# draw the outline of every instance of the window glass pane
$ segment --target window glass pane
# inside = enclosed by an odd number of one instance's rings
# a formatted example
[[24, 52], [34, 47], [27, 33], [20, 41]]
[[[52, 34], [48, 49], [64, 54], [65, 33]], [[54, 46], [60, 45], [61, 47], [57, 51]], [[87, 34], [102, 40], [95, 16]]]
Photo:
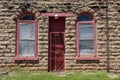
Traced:
[[83, 40], [85, 41], [81, 40], [79, 41], [80, 45], [79, 43], [80, 53], [80, 55], [87, 55], [95, 53], [94, 52], [94, 41], [92, 40]]
[[20, 25], [20, 40], [26, 39], [33, 40], [35, 39], [35, 29], [34, 24], [22, 23]]
[[78, 28], [79, 30], [78, 31], [79, 35], [79, 39], [93, 39], [94, 38], [94, 34], [93, 25], [91, 24], [80, 24]]
[[92, 17], [91, 16], [86, 14], [83, 14], [78, 17], [78, 21], [92, 21]]
[[22, 20], [35, 20], [33, 16], [30, 14], [26, 14], [24, 15], [19, 19]]
[[19, 55], [22, 56], [34, 56], [34, 48], [35, 44], [34, 46], [34, 41], [20, 41], [19, 50]]

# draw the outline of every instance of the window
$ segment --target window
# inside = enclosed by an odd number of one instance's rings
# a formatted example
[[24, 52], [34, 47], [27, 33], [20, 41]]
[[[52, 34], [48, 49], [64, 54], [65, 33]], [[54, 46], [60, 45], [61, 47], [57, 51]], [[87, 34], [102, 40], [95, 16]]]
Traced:
[[34, 14], [29, 12], [26, 12], [22, 13], [19, 17], [17, 21], [17, 29], [16, 34], [17, 38], [16, 47], [16, 55], [15, 60], [36, 60], [38, 59], [37, 48], [37, 42], [38, 38], [37, 40], [38, 35], [37, 30], [38, 30], [37, 26], [37, 22], [36, 18]]
[[98, 57], [96, 51], [97, 47], [96, 49], [97, 45], [96, 47], [96, 30], [95, 21], [92, 15], [86, 12], [84, 12], [79, 15], [81, 16], [78, 16], [76, 28], [76, 36], [77, 50], [76, 59], [79, 60], [98, 60]]

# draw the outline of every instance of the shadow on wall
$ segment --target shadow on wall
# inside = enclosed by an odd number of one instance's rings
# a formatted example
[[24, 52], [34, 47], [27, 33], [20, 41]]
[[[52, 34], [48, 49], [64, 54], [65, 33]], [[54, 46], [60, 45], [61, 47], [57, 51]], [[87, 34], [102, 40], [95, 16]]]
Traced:
[[81, 61], [77, 60], [76, 62], [77, 64], [82, 63], [80, 64], [91, 63], [99, 63], [101, 61], [97, 60], [91, 60]]
[[24, 63], [29, 64], [29, 63], [34, 64], [40, 63], [39, 62], [39, 60], [17, 60], [19, 61], [15, 61], [15, 63], [20, 64]]

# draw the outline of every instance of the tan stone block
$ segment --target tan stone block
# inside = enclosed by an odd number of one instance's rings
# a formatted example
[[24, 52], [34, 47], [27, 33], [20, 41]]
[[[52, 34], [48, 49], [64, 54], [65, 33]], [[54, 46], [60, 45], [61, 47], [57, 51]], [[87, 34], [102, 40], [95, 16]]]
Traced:
[[70, 32], [75, 34], [76, 31], [74, 30], [70, 30], [72, 31]]
[[67, 52], [74, 53], [76, 52], [76, 49], [66, 49], [65, 51]]
[[8, 37], [9, 35], [9, 33], [1, 33], [0, 36], [4, 37]]
[[74, 45], [76, 43], [74, 42], [66, 42], [66, 45]]
[[17, 66], [13, 63], [8, 63], [7, 62], [6, 67], [14, 67]]
[[106, 49], [104, 48], [100, 49], [98, 49], [98, 51], [99, 53], [106, 52]]
[[70, 23], [71, 25], [75, 25], [75, 21], [71, 21]]
[[38, 53], [48, 53], [48, 49], [42, 49], [38, 51], [40, 52]]
[[67, 28], [68, 26], [67, 25], [70, 25], [70, 21], [66, 21], [66, 26]]
[[22, 67], [26, 67], [26, 64], [24, 63], [22, 63], [18, 66]]
[[7, 47], [4, 45], [0, 45], [0, 49], [5, 49]]
[[2, 8], [1, 10], [0, 8], [0, 12], [6, 12], [10, 9], [6, 9]]
[[1, 63], [0, 66], [0, 68], [5, 67], [7, 65], [5, 63]]
[[15, 32], [17, 30], [15, 29], [7, 29], [6, 32], [15, 34], [16, 33], [12, 33]]
[[48, 45], [44, 45], [43, 48], [48, 49]]
[[48, 36], [48, 33], [40, 33], [39, 36], [45, 35], [43, 36]]
[[48, 41], [39, 41], [38, 44], [48, 44]]

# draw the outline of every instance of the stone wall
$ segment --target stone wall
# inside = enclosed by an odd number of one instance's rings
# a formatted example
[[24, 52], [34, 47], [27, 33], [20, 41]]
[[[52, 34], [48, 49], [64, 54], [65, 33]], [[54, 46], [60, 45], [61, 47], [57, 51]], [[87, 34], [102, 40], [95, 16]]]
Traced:
[[[107, 6], [106, 5], [106, 1], [102, 0], [75, 0], [65, 0], [57, 0], [59, 1], [53, 0], [29, 0], [30, 6], [28, 9], [28, 11], [35, 13], [36, 16], [38, 20], [38, 47], [39, 62], [38, 63], [30, 62], [25, 62], [15, 63], [14, 59], [13, 59], [15, 55], [16, 41], [16, 24], [17, 16], [24, 11], [24, 9], [23, 4], [26, 3], [26, 0], [0, 0], [0, 68], [4, 68], [23, 67], [32, 70], [42, 70], [47, 71], [48, 67], [48, 27], [49, 21], [48, 17], [45, 17], [41, 16], [41, 13], [54, 12], [63, 12], [72, 13], [73, 15], [72, 17], [68, 17], [66, 18], [65, 35], [65, 59], [66, 57], [65, 64], [65, 69], [67, 70], [80, 71], [84, 71], [84, 70], [88, 71], [103, 70], [107, 70], [107, 54], [106, 50], [108, 46], [110, 56], [109, 59], [110, 65], [109, 63], [110, 70], [111, 72], [115, 72], [120, 73], [120, 45], [119, 47], [120, 41], [119, 36], [120, 28], [120, 4], [119, 0], [110, 0], [109, 3], [109, 18], [108, 16], [109, 23], [109, 27], [107, 28], [106, 14], [106, 10]], [[77, 15], [83, 11], [87, 11], [93, 14], [96, 21], [97, 33], [97, 52], [99, 56], [100, 60], [98, 61], [79, 61], [75, 60], [76, 50], [75, 26]], [[106, 45], [107, 41], [109, 41], [109, 45]], [[109, 35], [107, 40], [107, 35], [109, 31]]]

